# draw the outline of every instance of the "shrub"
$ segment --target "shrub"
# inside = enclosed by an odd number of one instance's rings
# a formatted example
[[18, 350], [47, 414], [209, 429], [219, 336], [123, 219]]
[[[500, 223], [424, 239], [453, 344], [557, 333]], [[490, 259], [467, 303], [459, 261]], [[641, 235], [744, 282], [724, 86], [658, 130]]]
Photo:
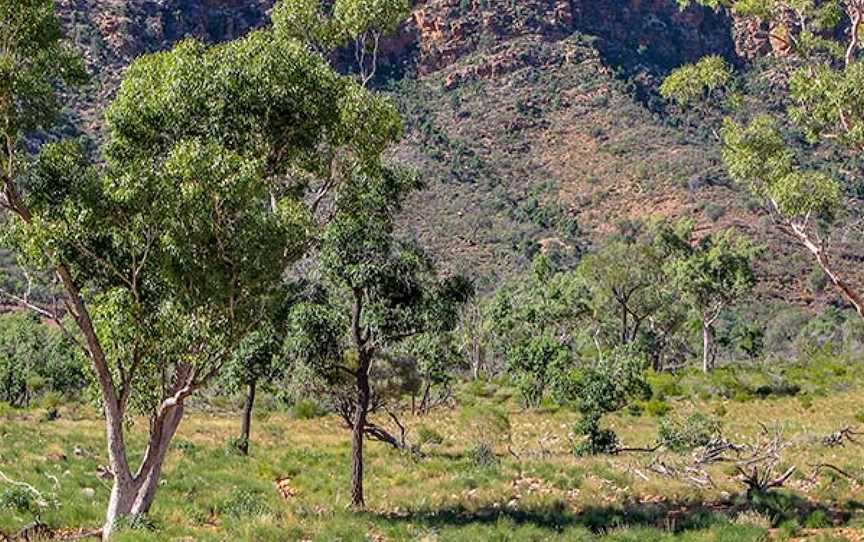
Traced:
[[657, 399], [652, 399], [643, 403], [643, 407], [646, 413], [655, 417], [664, 417], [673, 409], [665, 400]]
[[722, 426], [719, 421], [701, 413], [695, 413], [685, 418], [679, 417], [663, 419], [659, 427], [659, 440], [667, 448], [674, 451], [684, 451], [707, 445], [711, 440], [720, 435]]
[[233, 436], [228, 439], [226, 443], [226, 450], [227, 454], [245, 456], [244, 450], [248, 450], [248, 441], [245, 437], [239, 436]]
[[481, 442], [478, 443], [470, 450], [469, 455], [472, 465], [479, 467], [483, 467], [497, 465], [499, 464], [499, 460], [491, 446], [486, 443]]
[[832, 522], [824, 510], [815, 510], [806, 517], [803, 526], [809, 529], [820, 529], [832, 526]]
[[613, 431], [600, 428], [601, 419], [604, 415], [624, 408], [633, 398], [650, 396], [651, 391], [643, 373], [646, 363], [643, 355], [628, 347], [621, 347], [606, 355], [592, 366], [582, 371], [576, 375], [570, 388], [575, 403], [582, 417], [575, 427], [576, 432], [586, 438], [584, 442], [577, 444], [573, 452], [579, 455], [583, 455], [614, 452], [618, 447], [618, 440]]
[[315, 401], [304, 399], [300, 399], [294, 403], [291, 410], [293, 416], [297, 419], [305, 420], [312, 419], [325, 415], [326, 413], [322, 407]]
[[264, 496], [259, 493], [248, 490], [235, 490], [219, 507], [219, 513], [230, 518], [237, 520], [252, 518], [266, 514], [270, 512], [270, 507], [266, 504]]
[[421, 447], [429, 445], [439, 445], [443, 443], [444, 439], [440, 434], [433, 429], [425, 425], [420, 425], [417, 430], [417, 445]]
[[31, 491], [23, 487], [16, 486], [5, 490], [0, 495], [0, 510], [4, 509], [11, 510], [21, 513], [29, 513], [34, 515], [38, 513], [38, 508], [35, 496]]

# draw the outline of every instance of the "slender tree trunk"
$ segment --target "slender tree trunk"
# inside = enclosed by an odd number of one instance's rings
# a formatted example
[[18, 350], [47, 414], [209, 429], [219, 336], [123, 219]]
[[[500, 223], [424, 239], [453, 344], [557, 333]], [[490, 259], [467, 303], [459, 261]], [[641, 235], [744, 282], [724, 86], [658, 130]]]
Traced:
[[351, 458], [352, 474], [351, 488], [352, 506], [356, 508], [363, 508], [365, 504], [363, 484], [363, 442], [370, 399], [370, 392], [367, 361], [362, 360], [357, 372], [357, 392], [355, 412], [355, 417], [352, 430], [352, 454]]
[[628, 312], [625, 304], [621, 302], [621, 318], [622, 322], [621, 331], [621, 344], [628, 344]]
[[[864, 318], [864, 301], [856, 290], [844, 278], [839, 275], [830, 261], [822, 243], [812, 239], [805, 226], [795, 223], [791, 221], [787, 221], [782, 229], [787, 233], [792, 233], [806, 249], [812, 253], [820, 267], [826, 275], [834, 288], [853, 306], [860, 318]], [[773, 204], [776, 210], [776, 204]]]
[[712, 323], [707, 322], [703, 322], [703, 371], [706, 373], [710, 372], [713, 368], [714, 363], [713, 356], [714, 332]]
[[256, 394], [257, 380], [252, 379], [249, 383], [247, 397], [244, 405], [241, 430], [240, 451], [243, 455], [248, 455], [250, 446], [251, 434], [251, 427], [252, 415]]
[[843, 279], [834, 271], [823, 250], [817, 249], [813, 251], [818, 263], [836, 290], [840, 292], [853, 306], [860, 318], [864, 318], [864, 302], [855, 290]]
[[[159, 481], [161, 477], [162, 469], [171, 441], [176, 433], [185, 412], [185, 406], [181, 403], [166, 411], [161, 427], [161, 435], [151, 435], [151, 442], [148, 448], [148, 454], [145, 454], [145, 462], [136, 477], [141, 485], [132, 510], [132, 515], [145, 515], [149, 513], [154, 500]], [[147, 459], [151, 447], [154, 451], [154, 459], [148, 464]]]
[[484, 365], [483, 359], [484, 355], [481, 340], [477, 337], [472, 338], [472, 356], [473, 360], [472, 367], [472, 375], [474, 380], [478, 380]]

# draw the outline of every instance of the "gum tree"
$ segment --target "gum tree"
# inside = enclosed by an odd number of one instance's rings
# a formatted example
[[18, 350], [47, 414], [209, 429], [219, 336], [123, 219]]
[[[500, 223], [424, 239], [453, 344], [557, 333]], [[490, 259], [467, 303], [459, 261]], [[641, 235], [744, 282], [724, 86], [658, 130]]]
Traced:
[[379, 63], [379, 51], [382, 38], [395, 30], [409, 16], [411, 4], [409, 0], [336, 0], [330, 3], [319, 0], [285, 0], [274, 9], [273, 18], [276, 27], [282, 32], [306, 42], [313, 50], [325, 55], [334, 55], [336, 50], [344, 48], [352, 49], [353, 67], [364, 87], [375, 78]]
[[[45, 144], [36, 156], [28, 154], [27, 136], [50, 128], [59, 108], [53, 84], [78, 78], [77, 63], [62, 44], [50, 1], [2, 2], [0, 103], [4, 234], [24, 265], [53, 272], [63, 293], [63, 311], [32, 302], [21, 295], [6, 296], [64, 325], [67, 314], [77, 327], [66, 331], [88, 358], [105, 416], [108, 458], [114, 479], [102, 537], [109, 538], [120, 517], [147, 513], [152, 505], [169, 445], [182, 419], [187, 399], [215, 378], [236, 349], [263, 318], [262, 304], [282, 280], [282, 270], [306, 251], [313, 208], [305, 193], [332, 164], [322, 163], [319, 148], [339, 148], [356, 163], [370, 166], [399, 131], [398, 118], [389, 104], [365, 92], [355, 81], [335, 74], [326, 61], [295, 40], [264, 30], [227, 44], [211, 47], [187, 40], [173, 50], [143, 57], [133, 64], [106, 115], [106, 132], [101, 161], [93, 161], [75, 140]], [[138, 412], [148, 414], [147, 447], [140, 462], [133, 466], [127, 447], [128, 419]]]
[[400, 240], [395, 233], [395, 221], [406, 196], [418, 187], [412, 176], [383, 169], [372, 175], [356, 175], [344, 185], [336, 200], [337, 214], [323, 235], [320, 257], [322, 286], [330, 295], [297, 305], [291, 317], [292, 329], [285, 346], [292, 357], [331, 381], [344, 374], [353, 382], [354, 399], [350, 406], [352, 441], [351, 464], [351, 498], [353, 507], [364, 508], [363, 467], [364, 436], [374, 434], [375, 427], [369, 419], [376, 368], [390, 352], [414, 341], [420, 344], [451, 332], [457, 324], [459, 307], [471, 296], [472, 287], [461, 277], [439, 278], [430, 258], [415, 244]]
[[697, 240], [693, 239], [693, 223], [685, 219], [674, 229], [667, 227], [659, 233], [667, 247], [670, 260], [666, 266], [667, 272], [684, 299], [698, 314], [703, 336], [703, 370], [707, 373], [713, 368], [715, 359], [714, 326], [724, 310], [750, 292], [755, 284], [755, 277], [752, 266], [755, 250], [747, 239], [736, 235], [730, 230], [725, 230]]
[[[833, 147], [850, 156], [864, 149], [864, 99], [860, 90], [864, 84], [864, 62], [860, 59], [864, 16], [864, 0], [678, 0], [683, 7], [695, 2], [716, 9], [725, 8], [741, 16], [758, 18], [768, 23], [772, 43], [781, 54], [779, 60], [787, 74], [784, 84], [776, 86], [782, 108], [778, 113], [756, 115], [746, 124], [727, 119], [720, 134], [723, 141], [723, 154], [730, 176], [757, 197], [780, 231], [790, 237], [812, 256], [836, 290], [864, 319], [864, 299], [855, 281], [849, 280], [831, 256], [831, 240], [838, 237], [842, 222], [834, 219], [847, 214], [854, 222], [860, 214], [856, 199], [844, 185], [856, 175], [841, 168], [839, 173], [812, 164], [818, 160], [820, 148]], [[681, 68], [667, 79], [660, 91], [667, 97], [683, 105], [690, 105], [728, 80], [728, 66], [716, 61]], [[790, 126], [811, 145], [801, 151], [787, 134]]]

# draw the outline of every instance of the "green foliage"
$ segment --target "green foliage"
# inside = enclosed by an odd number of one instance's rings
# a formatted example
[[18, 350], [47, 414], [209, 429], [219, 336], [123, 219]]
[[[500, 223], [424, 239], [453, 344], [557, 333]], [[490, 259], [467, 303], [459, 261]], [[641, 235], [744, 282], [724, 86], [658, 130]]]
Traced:
[[644, 357], [629, 347], [619, 347], [587, 367], [581, 369], [575, 374], [572, 384], [571, 398], [582, 416], [576, 427], [576, 432], [585, 437], [585, 442], [579, 444], [574, 451], [578, 455], [605, 453], [614, 452], [618, 446], [617, 436], [609, 430], [601, 428], [600, 423], [603, 415], [623, 409], [633, 398], [646, 398], [650, 396], [650, 389], [644, 377], [645, 361]]
[[261, 494], [257, 492], [243, 489], [237, 489], [226, 499], [219, 506], [219, 513], [233, 520], [245, 520], [266, 514], [270, 511], [268, 504]]
[[665, 417], [672, 409], [672, 408], [666, 400], [657, 398], [653, 398], [641, 404], [643, 411], [651, 416], [661, 418]]
[[[752, 263], [756, 251], [746, 238], [736, 236], [731, 230], [725, 231], [704, 237], [694, 244], [689, 238], [689, 233], [683, 238], [669, 230], [665, 230], [666, 240], [675, 259], [668, 264], [669, 271], [685, 298], [691, 302], [704, 317], [714, 317], [720, 309], [737, 300], [752, 289], [755, 279]], [[688, 230], [690, 226], [685, 226], [684, 231]]]
[[291, 410], [294, 417], [304, 420], [313, 419], [322, 416], [326, 412], [318, 402], [307, 399], [302, 399], [297, 401], [292, 405]]
[[444, 439], [442, 435], [432, 428], [426, 425], [422, 425], [417, 428], [417, 433], [416, 442], [417, 446], [421, 448], [430, 445], [439, 445], [443, 443]]
[[658, 432], [658, 439], [665, 447], [673, 451], [684, 451], [707, 445], [713, 439], [720, 436], [722, 425], [719, 421], [701, 413], [695, 413], [685, 418], [679, 417], [665, 418], [660, 422]]
[[10, 155], [24, 145], [24, 138], [40, 130], [50, 130], [64, 104], [56, 89], [65, 85], [73, 86], [85, 82], [86, 76], [83, 60], [63, 38], [60, 25], [55, 15], [55, 6], [53, 0], [3, 0], [0, 4], [0, 18], [3, 22], [0, 32], [0, 41], [3, 45], [0, 55], [0, 116], [3, 120], [3, 133], [9, 138], [0, 153], [4, 166], [9, 165], [13, 170], [4, 172], [12, 178], [23, 163]]
[[50, 393], [66, 394], [70, 396], [80, 394], [88, 383], [82, 359], [74, 344], [60, 330], [40, 322], [38, 318], [28, 313], [14, 312], [0, 315], [0, 396], [1, 400], [20, 407], [28, 405], [34, 398]]
[[272, 17], [277, 35], [284, 38], [297, 39], [322, 55], [330, 55], [334, 50], [350, 45], [354, 50], [356, 67], [363, 84], [367, 83], [374, 77], [377, 67], [380, 42], [383, 36], [394, 31], [409, 16], [411, 5], [409, 0], [336, 0], [332, 3], [319, 0], [282, 0], [273, 8]]
[[[853, 192], [846, 186], [857, 182], [849, 172], [856, 168], [847, 166], [864, 143], [864, 102], [860, 90], [864, 77], [864, 64], [861, 60], [861, 34], [855, 30], [864, 14], [864, 4], [837, 0], [785, 2], [750, 0], [680, 0], [682, 6], [696, 3], [716, 8], [725, 7], [744, 16], [754, 16], [772, 25], [772, 46], [782, 42], [783, 54], [770, 62], [786, 73], [782, 85], [767, 88], [748, 102], [741, 101], [745, 123], [727, 117], [721, 131], [723, 157], [730, 176], [754, 195], [781, 229], [792, 234], [822, 267], [831, 267], [823, 241], [835, 227], [842, 227]], [[855, 291], [834, 268], [831, 273], [838, 277], [838, 292], [857, 306]], [[686, 75], [673, 73], [663, 85], [677, 90]], [[773, 106], [765, 108], [761, 102], [769, 99]], [[682, 93], [668, 92], [667, 97], [673, 98]]]
[[0, 491], [0, 509], [6, 509], [13, 510], [19, 513], [25, 514], [38, 515], [39, 508], [37, 504], [37, 500], [32, 491], [24, 487], [16, 486]]
[[714, 91], [727, 85], [732, 78], [732, 71], [725, 59], [719, 56], [713, 55], [705, 57], [696, 63], [680, 67], [665, 79], [659, 89], [662, 96], [667, 99], [676, 101], [680, 105], [689, 105], [709, 95]]
[[563, 344], [557, 339], [547, 332], [540, 335], [528, 338], [518, 343], [508, 352], [507, 367], [525, 404], [532, 406], [539, 406], [548, 388], [552, 388], [554, 396], [560, 398], [562, 393], [566, 393], [566, 380], [568, 376], [568, 372], [572, 367], [572, 354], [568, 346]]

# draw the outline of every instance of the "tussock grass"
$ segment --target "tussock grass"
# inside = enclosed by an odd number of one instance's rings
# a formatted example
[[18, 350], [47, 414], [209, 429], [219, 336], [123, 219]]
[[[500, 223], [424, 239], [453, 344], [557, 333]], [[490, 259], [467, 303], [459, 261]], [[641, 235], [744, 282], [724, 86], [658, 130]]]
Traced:
[[[499, 405], [510, 418], [511, 442], [494, 445], [499, 461], [481, 466], [472, 461], [470, 433], [459, 410], [438, 412], [422, 419], [406, 419], [410, 429], [424, 426], [441, 436], [440, 442], [427, 446], [424, 458], [395, 452], [376, 442], [368, 445], [367, 484], [369, 511], [360, 514], [349, 510], [348, 473], [349, 434], [334, 417], [300, 419], [289, 414], [268, 412], [259, 419], [248, 459], [230, 453], [225, 444], [237, 431], [238, 419], [226, 413], [191, 411], [175, 439], [151, 519], [124, 530], [118, 540], [139, 541], [191, 538], [206, 541], [333, 540], [672, 541], [763, 541], [771, 529], [793, 520], [808, 532], [831, 534], [837, 526], [852, 528], [864, 524], [860, 494], [864, 471], [860, 446], [826, 447], [819, 439], [843, 426], [857, 426], [856, 414], [864, 411], [864, 394], [853, 390], [814, 395], [806, 409], [796, 395], [738, 401], [721, 397], [702, 399], [697, 392], [665, 396], [676, 417], [723, 408], [723, 435], [736, 442], [753, 441], [763, 425], [782, 426], [792, 444], [783, 461], [800, 467], [784, 491], [748, 502], [727, 464], [709, 468], [717, 487], [701, 488], [654, 474], [647, 466], [656, 457], [668, 463], [688, 461], [690, 451], [575, 458], [569, 434], [578, 415], [565, 408], [525, 411], [512, 400]], [[39, 518], [54, 528], [96, 527], [101, 521], [111, 482], [97, 475], [98, 466], [106, 464], [102, 423], [97, 412], [77, 406], [61, 406], [59, 421], [44, 421], [41, 410], [7, 412], [0, 428], [0, 469], [10, 478], [31, 484], [49, 500], [48, 507], [38, 510]], [[608, 423], [628, 446], [647, 446], [656, 440], [660, 418], [623, 413], [609, 417]], [[6, 507], [0, 509], [0, 530], [11, 534], [34, 519], [34, 514]], [[811, 465], [830, 462], [856, 479], [826, 471], [813, 479]], [[283, 499], [274, 482], [285, 479], [293, 495]], [[133, 437], [132, 451], [143, 453], [143, 440]], [[493, 400], [476, 396], [474, 402]]]

